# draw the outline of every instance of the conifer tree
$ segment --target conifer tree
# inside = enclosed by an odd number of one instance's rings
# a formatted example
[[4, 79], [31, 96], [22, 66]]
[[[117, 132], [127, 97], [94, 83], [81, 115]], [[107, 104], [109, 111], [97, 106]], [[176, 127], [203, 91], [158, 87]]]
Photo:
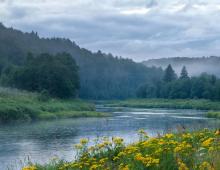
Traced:
[[187, 70], [185, 66], [183, 66], [180, 76], [180, 79], [185, 79], [189, 78]]
[[166, 67], [163, 79], [165, 82], [170, 82], [177, 79], [177, 76], [170, 63], [167, 68]]

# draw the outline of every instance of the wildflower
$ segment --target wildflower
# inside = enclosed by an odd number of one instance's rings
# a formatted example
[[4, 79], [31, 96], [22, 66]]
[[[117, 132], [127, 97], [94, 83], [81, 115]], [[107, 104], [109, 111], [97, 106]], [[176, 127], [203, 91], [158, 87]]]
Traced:
[[183, 160], [178, 159], [177, 162], [179, 166], [178, 170], [189, 170], [189, 169], [184, 162], [181, 161]]
[[114, 136], [113, 141], [116, 145], [119, 145], [123, 143], [123, 139], [119, 137], [115, 137]]
[[117, 156], [113, 158], [113, 161], [119, 160], [119, 157]]
[[187, 165], [181, 162], [179, 165], [179, 166], [178, 170], [188, 170], [190, 169], [186, 166]]
[[77, 149], [82, 149], [83, 148], [82, 144], [76, 144], [73, 146]]
[[148, 155], [145, 156], [145, 157], [141, 155], [143, 154], [139, 153], [137, 155], [136, 153], [135, 159], [142, 162], [146, 167], [154, 166], [159, 164], [159, 159], [156, 159]]
[[214, 170], [214, 169], [208, 162], [204, 161], [199, 167], [200, 170]]
[[21, 170], [37, 170], [37, 167], [35, 166], [28, 166], [26, 167], [25, 167]]
[[139, 150], [138, 149], [138, 148], [134, 146], [129, 146], [125, 149], [126, 153], [130, 154], [133, 153], [134, 153]]
[[187, 150], [192, 148], [192, 146], [185, 141], [183, 142], [179, 144], [177, 144], [179, 145], [175, 147], [174, 150], [175, 153], [182, 152], [188, 151]]
[[202, 146], [205, 147], [206, 147], [210, 146], [214, 139], [212, 138], [208, 138], [208, 139], [203, 142], [202, 141]]
[[95, 164], [91, 166], [90, 169], [90, 170], [94, 170], [98, 169], [99, 165]]
[[126, 153], [124, 152], [120, 152], [118, 155], [118, 157], [126, 156]]
[[174, 135], [172, 134], [166, 134], [165, 137], [169, 139], [174, 137]]
[[80, 140], [80, 144], [84, 145], [88, 143], [88, 139], [84, 138], [83, 138], [81, 139]]
[[127, 165], [120, 170], [129, 170], [129, 166]]
[[97, 145], [99, 149], [106, 147], [105, 146], [105, 144], [103, 143], [101, 143]]
[[191, 134], [189, 133], [184, 133], [186, 134], [182, 134], [183, 139], [188, 139], [192, 138]]
[[103, 158], [99, 160], [100, 164], [104, 164], [108, 159], [109, 158]]

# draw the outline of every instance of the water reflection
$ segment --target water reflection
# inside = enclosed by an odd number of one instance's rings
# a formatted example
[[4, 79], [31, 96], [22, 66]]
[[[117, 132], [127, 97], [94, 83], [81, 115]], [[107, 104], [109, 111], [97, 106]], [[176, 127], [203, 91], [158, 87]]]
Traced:
[[74, 158], [73, 144], [78, 143], [79, 139], [83, 137], [87, 137], [91, 139], [101, 136], [120, 136], [125, 138], [127, 143], [137, 139], [137, 130], [141, 128], [145, 129], [151, 136], [171, 130], [175, 130], [177, 126], [181, 125], [189, 129], [214, 128], [220, 128], [220, 122], [217, 120], [204, 118], [204, 111], [186, 110], [158, 109], [116, 108], [99, 106], [98, 104], [97, 110], [101, 111], [112, 112], [114, 116], [106, 118], [86, 118], [70, 119], [42, 122], [37, 122], [25, 125], [1, 126], [0, 129], [0, 169], [3, 170], [8, 166], [12, 164], [16, 165], [14, 169], [19, 169], [22, 163], [18, 160], [26, 160], [29, 156], [31, 160], [42, 163], [46, 162], [52, 157], [57, 156], [62, 159], [71, 160]]

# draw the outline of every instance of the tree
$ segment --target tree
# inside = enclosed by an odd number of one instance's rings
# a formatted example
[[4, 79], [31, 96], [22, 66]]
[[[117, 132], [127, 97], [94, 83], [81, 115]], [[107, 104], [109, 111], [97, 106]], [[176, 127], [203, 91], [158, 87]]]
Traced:
[[27, 57], [26, 63], [22, 66], [18, 67], [15, 71], [10, 71], [8, 77], [13, 80], [7, 82], [13, 82], [14, 86], [17, 88], [23, 89], [31, 91], [35, 91], [39, 92], [46, 91], [52, 96], [62, 98], [76, 97], [79, 87], [78, 67], [77, 66], [74, 59], [69, 54], [65, 53], [60, 53], [56, 55], [44, 54], [40, 54], [40, 55], [36, 57]]
[[180, 78], [181, 79], [188, 79], [189, 78], [187, 70], [185, 66], [184, 65], [181, 71]]
[[167, 68], [166, 67], [163, 79], [165, 82], [169, 82], [173, 81], [177, 79], [177, 76], [170, 63]]

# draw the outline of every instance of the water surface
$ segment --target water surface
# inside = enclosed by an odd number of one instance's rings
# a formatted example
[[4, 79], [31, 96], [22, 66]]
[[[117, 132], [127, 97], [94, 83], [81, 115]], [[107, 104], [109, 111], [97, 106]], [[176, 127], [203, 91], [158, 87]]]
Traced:
[[147, 109], [115, 107], [104, 107], [101, 105], [97, 105], [97, 110], [101, 111], [112, 112], [112, 117], [102, 118], [88, 118], [66, 119], [61, 120], [37, 122], [29, 124], [0, 126], [0, 170], [5, 170], [8, 166], [10, 169], [17, 170], [29, 159], [33, 161], [33, 162], [44, 163], [55, 157], [67, 160], [71, 160], [74, 159], [74, 152], [73, 145], [79, 142], [79, 138], [85, 138], [93, 139], [102, 136], [119, 136], [124, 137], [127, 143], [137, 140], [137, 129], [145, 129], [151, 137], [158, 134], [156, 133], [164, 133], [175, 130], [180, 126], [194, 130], [205, 128], [220, 128], [220, 121], [215, 119], [209, 119], [204, 117], [204, 111], [188, 110], [158, 109]]

